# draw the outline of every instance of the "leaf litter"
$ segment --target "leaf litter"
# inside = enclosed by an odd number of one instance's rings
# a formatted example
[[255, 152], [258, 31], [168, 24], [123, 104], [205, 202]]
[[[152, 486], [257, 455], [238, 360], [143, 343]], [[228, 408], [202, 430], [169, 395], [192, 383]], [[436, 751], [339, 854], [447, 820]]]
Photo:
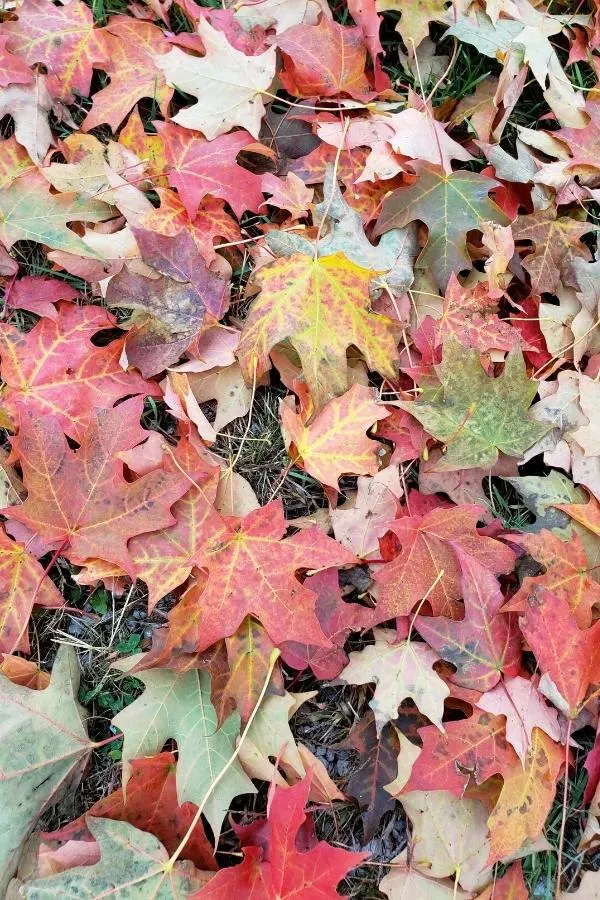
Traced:
[[0, 396], [2, 521], [0, 539], [0, 693], [5, 711], [0, 766], [5, 824], [0, 841], [0, 892], [7, 897], [254, 898], [454, 898], [600, 897], [600, 657], [600, 439], [597, 225], [600, 18], [593, 2], [347, 0], [265, 0], [218, 5], [190, 0], [22, 0], [0, 11]]

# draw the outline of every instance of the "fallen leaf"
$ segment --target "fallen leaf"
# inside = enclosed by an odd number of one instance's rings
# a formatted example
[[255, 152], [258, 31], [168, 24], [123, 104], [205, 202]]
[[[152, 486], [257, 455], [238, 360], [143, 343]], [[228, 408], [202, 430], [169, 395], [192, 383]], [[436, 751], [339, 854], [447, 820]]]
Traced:
[[407, 698], [412, 699], [417, 707], [443, 732], [442, 718], [444, 711], [444, 701], [450, 692], [447, 686], [432, 667], [440, 658], [423, 643], [409, 640], [396, 642], [395, 632], [379, 628], [374, 630], [375, 644], [366, 646], [362, 651], [350, 653], [348, 664], [339, 676], [340, 680], [347, 684], [376, 684], [375, 694], [369, 704], [374, 712], [378, 735], [382, 732], [384, 725], [397, 717], [399, 704]]
[[197, 30], [206, 51], [203, 58], [193, 57], [176, 46], [166, 55], [157, 59], [158, 65], [168, 83], [198, 98], [196, 103], [179, 111], [170, 121], [183, 126], [201, 131], [210, 142], [235, 126], [246, 128], [254, 138], [258, 138], [261, 121], [265, 111], [261, 96], [270, 86], [275, 74], [276, 55], [274, 47], [257, 56], [247, 56], [232, 46], [223, 33], [213, 28], [206, 19], [200, 18], [197, 24]]

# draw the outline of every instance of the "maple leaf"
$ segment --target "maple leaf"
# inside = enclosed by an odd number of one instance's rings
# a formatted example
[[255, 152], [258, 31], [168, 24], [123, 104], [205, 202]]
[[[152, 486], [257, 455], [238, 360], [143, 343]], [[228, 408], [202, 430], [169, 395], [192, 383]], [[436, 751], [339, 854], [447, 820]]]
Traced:
[[462, 574], [455, 548], [460, 548], [464, 553], [489, 571], [498, 574], [512, 571], [515, 556], [507, 546], [492, 538], [479, 534], [476, 529], [477, 522], [481, 517], [481, 507], [467, 505], [453, 508], [436, 508], [424, 515], [405, 516], [388, 525], [389, 529], [397, 536], [402, 549], [397, 557], [379, 569], [374, 576], [378, 599], [374, 621], [381, 622], [398, 616], [409, 615], [415, 606], [426, 596], [435, 616], [456, 616], [461, 609], [457, 602], [462, 596]]
[[522, 864], [519, 862], [511, 865], [504, 875], [487, 887], [477, 900], [529, 900], [529, 892], [523, 875]]
[[579, 627], [586, 628], [592, 624], [592, 610], [594, 605], [600, 602], [600, 586], [590, 576], [585, 549], [579, 536], [575, 534], [565, 541], [551, 531], [543, 529], [536, 534], [515, 535], [512, 539], [526, 550], [529, 555], [544, 567], [544, 573], [533, 577], [526, 577], [518, 591], [504, 607], [505, 611], [521, 612], [527, 610], [527, 596], [539, 586], [544, 586], [561, 598], [567, 600]]
[[565, 761], [565, 750], [553, 741], [537, 726], [533, 729], [531, 743], [524, 765], [519, 762], [505, 779], [499, 799], [488, 820], [491, 840], [490, 856], [488, 862], [492, 864], [520, 849], [528, 839], [533, 840], [540, 835], [555, 798], [557, 780]]
[[2, 26], [3, 33], [8, 37], [8, 47], [29, 65], [40, 63], [44, 65], [47, 71], [58, 79], [64, 99], [71, 103], [73, 90], [84, 97], [89, 95], [93, 69], [105, 69], [109, 58], [101, 30], [95, 28], [92, 12], [81, 0], [76, 0], [67, 6], [56, 6], [48, 0], [25, 0], [19, 8], [17, 21], [4, 22]]
[[[22, 845], [45, 808], [60, 798], [69, 782], [74, 783], [82, 776], [92, 745], [87, 737], [83, 722], [82, 711], [77, 702], [79, 671], [74, 650], [62, 645], [54, 662], [50, 686], [41, 691], [15, 684], [4, 675], [0, 675], [0, 694], [3, 710], [0, 750], [0, 786], [2, 838], [0, 842], [0, 891], [5, 892], [9, 881], [16, 869]], [[18, 805], [13, 802], [17, 795], [19, 799]]]
[[450, 791], [457, 797], [461, 797], [470, 777], [474, 777], [477, 784], [481, 784], [493, 775], [500, 774], [506, 778], [516, 766], [521, 767], [517, 754], [506, 738], [504, 717], [492, 715], [486, 712], [475, 711], [469, 719], [445, 723], [445, 733], [432, 725], [418, 730], [423, 745], [421, 753], [414, 763], [409, 780], [404, 789], [405, 792], [434, 790], [443, 784], [444, 790]]
[[[125, 371], [120, 364], [124, 341], [119, 340], [102, 347], [95, 346], [91, 340], [100, 330], [113, 328], [116, 321], [110, 313], [98, 306], [76, 306], [70, 303], [60, 303], [55, 318], [43, 318], [27, 333], [7, 323], [0, 333], [1, 375], [6, 386], [2, 398], [3, 408], [17, 422], [20, 407], [33, 416], [55, 415], [65, 434], [80, 442], [92, 422], [92, 410], [96, 408], [110, 409], [117, 401], [128, 395], [158, 395], [157, 387], [134, 372]], [[37, 284], [31, 284], [38, 294], [40, 289]]]
[[396, 11], [401, 13], [400, 19], [396, 25], [396, 29], [401, 35], [410, 55], [414, 54], [414, 50], [429, 34], [429, 21], [445, 21], [445, 0], [419, 0], [419, 4], [414, 4], [413, 0], [376, 0], [377, 11], [381, 12]]
[[200, 558], [203, 549], [209, 541], [227, 533], [226, 524], [214, 507], [218, 481], [218, 471], [208, 472], [204, 463], [190, 444], [182, 437], [172, 456], [168, 456], [165, 467], [167, 471], [176, 474], [184, 472], [187, 476], [187, 492], [172, 506], [172, 513], [175, 523], [132, 539], [127, 546], [138, 577], [148, 585], [148, 606], [150, 613], [160, 600], [185, 582]]
[[[4, 117], [8, 113], [12, 116], [15, 126], [14, 139], [26, 149], [29, 156], [35, 163], [40, 163], [53, 141], [52, 134], [48, 121], [48, 117], [53, 106], [52, 98], [47, 88], [45, 76], [37, 75], [33, 84], [12, 84], [5, 88], [0, 89], [0, 115]], [[11, 167], [11, 182], [19, 172], [14, 169], [14, 158], [11, 163], [3, 160], [3, 167]], [[24, 164], [18, 168], [26, 168]]]
[[359, 684], [376, 683], [375, 693], [369, 704], [374, 712], [379, 735], [385, 724], [397, 717], [399, 704], [409, 697], [415, 704], [439, 729], [443, 731], [442, 718], [444, 711], [444, 701], [451, 691], [432, 667], [440, 658], [422, 642], [408, 640], [396, 642], [395, 631], [374, 628], [375, 644], [366, 646], [361, 652], [352, 652], [349, 656], [349, 662], [340, 675], [340, 680], [348, 684]]
[[364, 98], [371, 88], [365, 72], [366, 49], [360, 29], [343, 26], [326, 15], [322, 15], [318, 25], [296, 25], [278, 37], [277, 44], [284, 55], [285, 64], [280, 76], [282, 84], [288, 92], [297, 97], [329, 97], [344, 93], [353, 97]]
[[158, 900], [183, 900], [191, 896], [190, 892], [198, 890], [206, 879], [190, 862], [180, 861], [168, 868], [169, 855], [160, 841], [152, 835], [138, 829], [126, 822], [100, 818], [89, 818], [88, 827], [100, 848], [100, 860], [93, 865], [76, 866], [44, 878], [35, 878], [26, 885], [26, 896], [34, 900], [74, 896], [87, 900], [93, 900], [107, 894], [127, 896], [134, 900], [152, 897]]
[[537, 383], [527, 378], [522, 353], [516, 349], [507, 355], [502, 375], [491, 379], [484, 373], [477, 351], [466, 351], [453, 339], [444, 345], [442, 363], [435, 367], [442, 386], [442, 396], [431, 400], [398, 401], [397, 405], [414, 415], [432, 436], [446, 443], [446, 450], [436, 466], [438, 471], [494, 466], [498, 459], [498, 451], [521, 458], [526, 450], [544, 436], [550, 429], [549, 425], [533, 421], [526, 413], [537, 391]]
[[[29, 84], [34, 80], [34, 76], [29, 66], [18, 57], [13, 55], [7, 47], [9, 40], [9, 35], [4, 32], [0, 34], [0, 87], [6, 87], [12, 84]], [[6, 29], [6, 23], [4, 23], [4, 29]]]
[[568, 717], [575, 718], [590, 684], [600, 682], [600, 649], [599, 645], [600, 621], [584, 631], [579, 629], [566, 599], [557, 596], [544, 587], [538, 587], [528, 596], [526, 612], [520, 619], [521, 630], [535, 655], [542, 675], [540, 690]]
[[[279, 767], [293, 774], [294, 780], [307, 774], [288, 721], [303, 701], [302, 695], [297, 696], [284, 692], [280, 695], [270, 695], [263, 700], [240, 751], [239, 758], [246, 772], [252, 777], [280, 783]], [[271, 759], [276, 759], [276, 766], [271, 763]]]
[[440, 287], [445, 288], [452, 274], [472, 267], [466, 246], [466, 234], [470, 229], [481, 228], [482, 223], [490, 221], [500, 225], [509, 225], [509, 220], [489, 198], [487, 193], [499, 183], [478, 174], [462, 170], [448, 175], [438, 168], [423, 164], [418, 180], [411, 186], [397, 189], [385, 201], [374, 232], [377, 236], [393, 228], [403, 227], [418, 218], [429, 227], [429, 241], [417, 260], [417, 266], [431, 269]]
[[491, 572], [457, 546], [453, 549], [459, 561], [462, 575], [462, 594], [465, 606], [464, 619], [458, 621], [447, 618], [418, 616], [415, 620], [415, 626], [421, 635], [442, 658], [456, 667], [456, 672], [452, 677], [453, 681], [473, 690], [488, 691], [500, 680], [502, 672], [511, 675], [517, 675], [521, 662], [521, 648], [516, 623], [511, 623], [509, 617], [500, 613], [504, 600], [497, 580]]
[[315, 610], [322, 631], [332, 642], [334, 647], [328, 648], [291, 641], [282, 643], [282, 656], [286, 663], [296, 669], [311, 668], [317, 678], [329, 680], [337, 677], [348, 660], [343, 647], [351, 631], [362, 631], [372, 624], [373, 610], [355, 603], [344, 602], [340, 590], [338, 574], [335, 569], [327, 569], [308, 577], [303, 584], [317, 594]]
[[369, 712], [354, 726], [347, 739], [337, 746], [347, 749], [352, 748], [360, 754], [359, 765], [352, 773], [345, 790], [348, 795], [356, 799], [360, 809], [364, 832], [364, 839], [366, 843], [374, 837], [379, 821], [385, 812], [394, 808], [396, 802], [384, 788], [396, 779], [398, 771], [398, 755], [400, 751], [400, 743], [396, 729], [392, 724], [388, 723], [378, 733], [373, 714]]
[[159, 529], [174, 521], [169, 509], [190, 487], [185, 477], [160, 471], [152, 472], [131, 483], [125, 481], [122, 463], [116, 454], [139, 444], [147, 435], [137, 424], [142, 408], [142, 399], [133, 398], [110, 410], [96, 411], [77, 451], [70, 449], [58, 420], [53, 415], [34, 420], [25, 410], [21, 410], [19, 434], [11, 442], [21, 464], [28, 495], [22, 506], [11, 508], [10, 516], [37, 532], [45, 540], [62, 542], [66, 555], [82, 564], [88, 559], [99, 558], [116, 564], [135, 578], [135, 569], [127, 548], [127, 541], [136, 534]]
[[58, 607], [63, 605], [63, 598], [38, 562], [23, 543], [10, 540], [6, 535], [4, 530], [0, 530], [0, 653], [9, 654], [18, 651], [30, 652], [27, 628], [34, 602], [45, 607]]
[[[236, 760], [212, 791], [211, 786], [233, 754], [236, 738], [239, 733], [239, 716], [234, 712], [218, 730], [216, 712], [211, 702], [210, 676], [207, 672], [194, 670], [177, 672], [166, 669], [154, 669], [135, 673], [145, 686], [143, 694], [113, 718], [113, 725], [124, 733], [123, 762], [158, 753], [169, 738], [176, 740], [178, 751], [176, 778], [178, 803], [182, 805], [188, 801], [200, 806], [210, 790], [204, 813], [217, 841], [223, 820], [233, 798], [242, 793], [255, 793], [255, 788]], [[115, 664], [122, 671], [128, 671], [135, 665], [136, 657], [129, 657]], [[127, 787], [129, 770], [125, 770], [124, 783]]]
[[244, 860], [240, 865], [220, 871], [204, 888], [194, 895], [193, 900], [228, 900], [232, 897], [260, 897], [265, 900], [285, 900], [297, 896], [300, 884], [306, 900], [334, 900], [339, 897], [335, 887], [349, 870], [359, 865], [369, 854], [353, 853], [340, 848], [334, 848], [322, 840], [303, 853], [296, 849], [296, 836], [306, 820], [304, 809], [310, 789], [310, 776], [289, 788], [276, 787], [270, 792], [267, 827], [261, 832], [259, 844], [243, 843]]
[[476, 349], [483, 354], [493, 349], [509, 351], [521, 345], [519, 333], [507, 322], [497, 316], [497, 302], [490, 298], [488, 284], [479, 281], [472, 290], [464, 288], [452, 273], [446, 290], [442, 314], [437, 324], [439, 337], [443, 343], [453, 338], [464, 347]]
[[[247, 722], [259, 699], [269, 669], [273, 645], [264, 628], [251, 617], [246, 617], [235, 633], [225, 641], [230, 672], [226, 684], [223, 689], [223, 696], [232, 697], [243, 724]], [[270, 679], [269, 691], [273, 694], [283, 694], [284, 690], [280, 669], [275, 668]], [[260, 715], [260, 708], [255, 721]]]
[[428, 878], [414, 867], [407, 864], [406, 853], [405, 852], [391, 861], [390, 871], [379, 883], [378, 890], [391, 900], [404, 900], [405, 897], [409, 897], [413, 900], [472, 900], [473, 895], [464, 891], [452, 879], [434, 879]]
[[294, 576], [299, 569], [315, 569], [351, 565], [357, 561], [354, 557], [316, 527], [304, 530], [282, 541], [286, 526], [281, 501], [273, 501], [266, 506], [251, 512], [236, 526], [210, 540], [199, 555], [197, 565], [208, 570], [208, 579], [205, 587], [192, 587], [190, 591], [199, 613], [199, 642], [195, 649], [203, 650], [219, 639], [233, 634], [247, 615], [254, 615], [264, 626], [275, 645], [290, 640], [325, 647], [332, 646], [321, 630], [314, 611], [316, 596]]
[[261, 179], [261, 185], [263, 192], [271, 195], [267, 201], [263, 202], [261, 206], [270, 205], [289, 212], [293, 221], [305, 216], [314, 196], [314, 190], [306, 186], [303, 181], [291, 172], [287, 172], [285, 179], [279, 178], [271, 173], [265, 173]]
[[368, 558], [369, 554], [378, 554], [379, 539], [385, 535], [390, 521], [394, 519], [398, 511], [398, 501], [403, 493], [398, 469], [392, 466], [388, 466], [372, 477], [358, 477], [357, 482], [357, 489], [355, 497], [341, 507], [331, 510], [330, 515], [336, 540], [360, 557]]
[[492, 877], [492, 870], [486, 867], [486, 860], [489, 850], [489, 842], [486, 824], [487, 812], [485, 805], [481, 801], [463, 798], [458, 799], [446, 790], [416, 791], [402, 796], [402, 803], [412, 826], [411, 865], [418, 871], [436, 879], [452, 876], [455, 892], [461, 886], [467, 890], [477, 890], [485, 886]]
[[169, 184], [176, 189], [191, 219], [195, 218], [201, 202], [207, 195], [227, 201], [239, 218], [247, 210], [257, 211], [263, 202], [260, 177], [237, 164], [236, 158], [240, 151], [252, 144], [254, 140], [247, 132], [239, 131], [208, 140], [196, 133], [173, 124], [157, 122], [156, 126], [164, 144]]
[[108, 124], [114, 133], [137, 102], [144, 98], [151, 98], [165, 116], [173, 92], [161, 73], [160, 64], [170, 46], [163, 32], [154, 24], [131, 17], [118, 15], [111, 17], [109, 23], [102, 31], [107, 55], [110, 61], [104, 67], [111, 80], [109, 84], [94, 94], [92, 107], [81, 127], [83, 131], [89, 131], [103, 124]]
[[[178, 280], [167, 275], [148, 277], [125, 268], [111, 279], [106, 296], [108, 305], [140, 310], [141, 323], [126, 339], [127, 358], [147, 377], [157, 374], [177, 362], [198, 334], [204, 319], [207, 306], [223, 309], [229, 285], [224, 280], [204, 267], [204, 278], [201, 293], [190, 282]], [[201, 261], [196, 260], [194, 274], [199, 274], [198, 265]]]
[[354, 385], [342, 397], [331, 400], [308, 425], [304, 425], [302, 417], [285, 405], [281, 408], [281, 418], [288, 450], [294, 461], [320, 482], [337, 490], [339, 478], [345, 474], [375, 474], [378, 470], [377, 451], [381, 447], [364, 433], [379, 420], [387, 417], [389, 411], [376, 403], [373, 390], [362, 385]]
[[[195, 806], [190, 803], [178, 804], [176, 789], [176, 756], [169, 751], [151, 757], [133, 760], [126, 791], [121, 787], [94, 803], [86, 813], [59, 830], [44, 834], [47, 840], [60, 841], [93, 839], [88, 827], [87, 817], [100, 818], [126, 822], [143, 831], [150, 832], [163, 844], [169, 853], [173, 853], [190, 826], [196, 812]], [[207, 840], [200, 821], [195, 827], [183, 850], [183, 857], [192, 861], [195, 865], [204, 870], [216, 870], [212, 844]]]
[[35, 167], [29, 154], [16, 138], [16, 134], [0, 143], [0, 189], [6, 188], [17, 178], [29, 170], [33, 171]]
[[316, 408], [320, 408], [330, 398], [344, 393], [348, 387], [346, 351], [350, 345], [356, 346], [363, 354], [369, 368], [385, 377], [394, 378], [397, 355], [393, 321], [370, 311], [369, 288], [372, 273], [350, 261], [341, 252], [330, 256], [316, 259], [304, 254], [296, 254], [287, 259], [280, 259], [260, 269], [254, 280], [261, 289], [261, 295], [254, 301], [242, 332], [238, 354], [242, 368], [248, 381], [261, 376], [268, 368], [268, 353], [275, 345], [288, 339], [300, 357], [303, 373]]
[[99, 222], [109, 219], [112, 215], [111, 208], [101, 200], [90, 200], [74, 193], [52, 194], [46, 180], [38, 173], [28, 173], [7, 187], [0, 189], [0, 242], [9, 250], [16, 241], [28, 240], [43, 244], [54, 250], [60, 250], [86, 257], [102, 258], [79, 238], [66, 224], [74, 221]]
[[590, 168], [594, 174], [598, 167], [598, 152], [600, 148], [600, 105], [597, 101], [588, 99], [584, 110], [590, 118], [588, 124], [581, 128], [564, 127], [552, 133], [552, 137], [564, 143], [568, 146], [572, 159], [569, 168], [577, 172], [586, 175], [586, 169]]
[[527, 753], [531, 746], [533, 727], [542, 728], [554, 741], [560, 741], [561, 735], [557, 712], [546, 704], [535, 687], [533, 682], [518, 676], [503, 681], [491, 690], [486, 692], [477, 702], [478, 707], [496, 715], [504, 715], [506, 719], [506, 738], [516, 751], [524, 765]]
[[259, 137], [261, 121], [265, 111], [261, 95], [268, 90], [275, 75], [276, 53], [274, 46], [257, 56], [247, 56], [232, 46], [223, 32], [215, 30], [203, 17], [197, 22], [197, 30], [205, 50], [205, 55], [201, 58], [193, 56], [176, 47], [163, 57], [156, 60], [168, 83], [198, 98], [197, 103], [178, 112], [170, 121], [201, 132], [210, 140], [224, 134], [236, 125], [245, 128], [255, 138]]
[[558, 217], [556, 210], [550, 208], [519, 217], [513, 226], [513, 236], [516, 241], [527, 241], [534, 244], [534, 252], [525, 256], [522, 264], [531, 276], [531, 293], [538, 294], [545, 292], [554, 293], [560, 278], [565, 285], [577, 288], [577, 282], [572, 265], [576, 259], [590, 260], [589, 249], [580, 240], [581, 236], [590, 231], [590, 224], [565, 216]]

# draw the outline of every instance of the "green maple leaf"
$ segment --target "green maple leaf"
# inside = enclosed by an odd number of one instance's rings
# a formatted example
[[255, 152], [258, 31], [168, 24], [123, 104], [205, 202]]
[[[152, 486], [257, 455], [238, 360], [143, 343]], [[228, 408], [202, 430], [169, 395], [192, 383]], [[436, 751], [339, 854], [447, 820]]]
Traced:
[[441, 288], [445, 289], [451, 274], [471, 267], [471, 261], [467, 252], [466, 235], [469, 230], [481, 227], [482, 222], [487, 221], [506, 226], [510, 221], [496, 204], [489, 199], [488, 192], [499, 183], [485, 176], [462, 170], [446, 175], [440, 167], [423, 166], [421, 175], [412, 186], [398, 188], [385, 200], [375, 231], [376, 236], [395, 228], [401, 228], [418, 219], [425, 223], [429, 230], [428, 242], [417, 260], [417, 266], [431, 268]]
[[169, 855], [158, 839], [124, 821], [115, 821], [99, 818], [90, 818], [86, 824], [100, 848], [100, 860], [93, 865], [76, 866], [58, 874], [34, 880], [23, 887], [23, 895], [31, 900], [62, 900], [76, 897], [80, 900], [95, 900], [107, 896], [129, 900], [182, 900], [201, 888], [204, 880], [190, 861], [178, 861], [171, 870], [167, 868]]
[[47, 246], [54, 250], [60, 250], [90, 258], [101, 258], [76, 234], [67, 227], [68, 222], [99, 222], [109, 219], [112, 214], [111, 207], [100, 200], [92, 200], [75, 193], [51, 193], [49, 183], [40, 175], [36, 173], [16, 180], [9, 186], [0, 190], [0, 243], [8, 249], [18, 240], [30, 240]]
[[50, 685], [45, 690], [35, 690], [12, 682], [5, 675], [0, 675], [0, 702], [2, 706], [2, 719], [0, 747], [0, 896], [4, 897], [8, 883], [17, 866], [22, 844], [45, 809], [60, 799], [69, 784], [74, 785], [80, 778], [93, 745], [88, 739], [83, 722], [83, 712], [77, 702], [79, 675], [75, 651], [63, 646], [59, 651], [53, 669]]
[[[177, 740], [178, 760], [176, 774], [177, 792], [180, 805], [188, 801], [200, 805], [215, 779], [233, 755], [240, 725], [239, 715], [234, 713], [218, 728], [217, 715], [210, 699], [210, 675], [204, 671], [193, 670], [181, 672], [164, 669], [154, 669], [134, 674], [144, 683], [146, 691], [113, 719], [113, 724], [124, 732], [123, 761], [159, 753], [168, 739]], [[211, 794], [204, 811], [217, 841], [219, 836], [223, 819], [234, 797], [242, 793], [256, 793], [255, 788], [236, 760]], [[138, 656], [119, 661], [114, 667], [128, 672], [140, 660]]]
[[497, 460], [499, 450], [510, 456], [520, 457], [552, 427], [529, 419], [527, 411], [537, 391], [537, 383], [527, 378], [521, 350], [511, 351], [507, 356], [503, 373], [497, 378], [488, 377], [481, 366], [479, 352], [466, 350], [454, 340], [444, 343], [442, 363], [436, 369], [442, 388], [432, 400], [404, 401], [397, 404], [413, 415], [433, 437], [446, 443], [446, 451], [435, 468], [439, 471], [493, 466]]

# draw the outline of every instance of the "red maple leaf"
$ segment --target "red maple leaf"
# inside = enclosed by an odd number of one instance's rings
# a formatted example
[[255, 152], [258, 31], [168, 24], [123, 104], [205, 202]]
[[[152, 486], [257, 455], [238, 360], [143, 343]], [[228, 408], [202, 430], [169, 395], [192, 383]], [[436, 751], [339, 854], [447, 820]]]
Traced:
[[141, 398], [132, 398], [109, 410], [96, 410], [77, 452], [70, 449], [57, 418], [50, 416], [34, 419], [25, 409], [21, 409], [19, 434], [12, 441], [13, 449], [21, 464], [28, 495], [22, 506], [10, 507], [10, 517], [26, 525], [48, 542], [60, 541], [65, 549], [65, 555], [78, 564], [97, 558], [116, 564], [133, 577], [137, 574], [127, 546], [130, 537], [162, 528], [174, 522], [169, 508], [189, 489], [189, 481], [184, 475], [168, 473], [162, 470], [154, 471], [131, 483], [125, 480], [119, 452], [131, 449], [147, 437], [147, 433], [138, 425], [143, 405]]
[[489, 571], [497, 574], [511, 572], [514, 562], [514, 553], [505, 545], [493, 538], [479, 534], [476, 527], [483, 511], [476, 505], [465, 505], [456, 507], [435, 509], [423, 516], [408, 516], [391, 523], [390, 530], [399, 540], [401, 547], [399, 555], [376, 572], [375, 579], [378, 590], [378, 600], [375, 616], [375, 624], [398, 616], [409, 615], [417, 603], [421, 602], [426, 595], [435, 616], [443, 615], [459, 618], [462, 610], [457, 602], [462, 595], [461, 576], [459, 561], [455, 551], [456, 546]]
[[302, 900], [338, 900], [337, 884], [348, 872], [368, 857], [367, 853], [353, 853], [340, 848], [334, 848], [322, 840], [306, 852], [299, 852], [296, 845], [298, 833], [306, 821], [305, 807], [310, 789], [310, 776], [288, 788], [275, 787], [270, 794], [266, 827], [241, 834], [257, 840], [258, 844], [244, 844], [244, 860], [240, 865], [220, 871], [205, 887], [191, 896], [190, 900], [231, 900], [238, 897], [247, 900], [286, 900], [302, 896]]

